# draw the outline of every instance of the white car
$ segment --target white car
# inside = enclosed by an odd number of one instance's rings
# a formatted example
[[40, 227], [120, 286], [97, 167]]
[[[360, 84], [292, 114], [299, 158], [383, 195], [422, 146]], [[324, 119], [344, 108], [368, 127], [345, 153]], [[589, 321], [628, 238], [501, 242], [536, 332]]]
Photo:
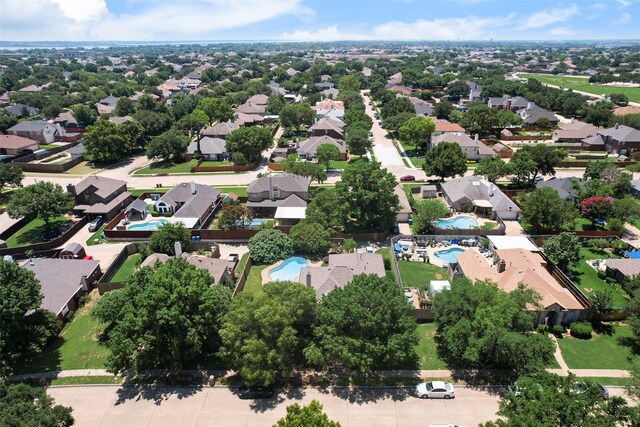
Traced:
[[455, 392], [452, 384], [441, 381], [433, 381], [431, 382], [421, 383], [416, 386], [416, 392], [417, 396], [424, 399], [429, 398], [439, 398], [448, 399], [455, 398]]

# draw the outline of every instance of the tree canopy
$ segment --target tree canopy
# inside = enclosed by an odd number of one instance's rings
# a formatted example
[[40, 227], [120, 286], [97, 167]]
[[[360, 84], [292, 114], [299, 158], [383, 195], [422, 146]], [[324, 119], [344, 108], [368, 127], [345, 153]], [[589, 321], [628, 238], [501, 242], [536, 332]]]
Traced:
[[571, 233], [562, 233], [551, 237], [544, 241], [543, 246], [544, 252], [547, 257], [562, 270], [566, 272], [568, 266], [575, 265], [581, 260], [580, 253], [581, 244], [577, 236]]
[[329, 420], [328, 416], [322, 411], [323, 407], [317, 400], [312, 400], [307, 406], [301, 406], [295, 403], [286, 407], [287, 415], [281, 419], [272, 427], [340, 427], [340, 423]]
[[447, 217], [450, 213], [449, 208], [441, 201], [437, 199], [423, 199], [415, 202], [414, 209], [414, 223], [413, 228], [416, 234], [432, 234], [435, 229], [435, 225], [434, 221], [438, 219]]
[[303, 125], [310, 126], [315, 118], [316, 114], [309, 104], [305, 103], [286, 104], [281, 110], [279, 115], [282, 125], [286, 127], [293, 127], [299, 130]]
[[226, 139], [226, 144], [227, 150], [233, 154], [238, 153], [243, 155], [250, 164], [261, 158], [263, 151], [273, 146], [274, 143], [269, 129], [262, 127], [254, 126], [252, 127], [242, 127], [230, 132]]
[[189, 143], [189, 138], [186, 136], [179, 133], [172, 129], [163, 133], [159, 136], [153, 137], [147, 145], [147, 149], [146, 154], [148, 159], [160, 158], [166, 163], [181, 163], [184, 159], [184, 154]]
[[415, 347], [417, 343], [416, 326], [411, 307], [396, 284], [390, 279], [386, 277], [381, 278], [373, 274], [367, 275], [356, 275], [344, 288], [337, 288], [324, 296], [318, 306], [318, 324], [314, 330], [315, 342], [305, 350], [305, 356], [312, 365], [328, 368], [366, 372], [376, 369], [396, 369], [416, 361]]
[[460, 146], [456, 143], [443, 141], [427, 152], [425, 156], [425, 161], [423, 168], [426, 174], [438, 176], [443, 180], [447, 177], [454, 177], [457, 175], [463, 175], [467, 170], [466, 157]]
[[55, 184], [49, 181], [39, 181], [33, 184], [14, 190], [6, 206], [9, 217], [17, 219], [22, 217], [42, 219], [47, 225], [51, 219], [68, 213], [73, 209], [75, 202], [73, 198], [69, 193], [65, 192], [59, 184]]
[[12, 164], [8, 163], [0, 163], [0, 193], [4, 186], [16, 187], [20, 186], [24, 175], [23, 171], [18, 167]]
[[222, 341], [220, 354], [229, 364], [231, 368], [238, 370], [245, 382], [250, 385], [270, 385], [291, 376], [295, 367], [302, 365], [304, 360], [302, 352], [311, 338], [311, 329], [315, 321], [317, 305], [314, 290], [299, 283], [281, 281], [264, 284], [260, 293], [251, 293], [243, 292], [234, 298], [224, 319], [220, 334]]
[[153, 252], [166, 254], [171, 256], [175, 255], [175, 242], [180, 242], [183, 251], [188, 249], [191, 239], [191, 232], [180, 222], [176, 223], [166, 223], [156, 230], [149, 239], [149, 246]]
[[477, 165], [474, 171], [474, 175], [479, 176], [483, 176], [489, 181], [494, 183], [501, 178], [509, 174], [510, 172], [509, 164], [508, 164], [500, 158], [491, 156], [493, 157], [484, 157]]
[[111, 325], [107, 346], [111, 351], [107, 364], [112, 373], [131, 368], [136, 372], [156, 368], [179, 370], [189, 361], [199, 356], [216, 351], [219, 344], [218, 331], [231, 299], [231, 291], [226, 287], [212, 284], [212, 278], [207, 270], [197, 268], [182, 258], [173, 258], [164, 263], [157, 263], [152, 267], [143, 267], [136, 271], [124, 287], [106, 294], [96, 303], [92, 313], [101, 321]]
[[287, 234], [275, 229], [266, 229], [259, 232], [254, 236], [249, 239], [248, 246], [253, 260], [260, 264], [271, 264], [280, 260], [284, 260], [293, 255], [293, 248], [291, 239]]
[[290, 229], [290, 236], [293, 249], [297, 252], [313, 255], [325, 255], [331, 246], [330, 238], [331, 234], [330, 230], [318, 223], [311, 222], [304, 219]]
[[60, 405], [56, 405], [54, 399], [48, 395], [45, 388], [41, 387], [36, 387], [25, 384], [8, 384], [0, 380], [0, 419], [4, 427], [21, 427], [25, 426], [32, 427], [69, 427], [73, 425], [74, 421], [71, 408]]
[[317, 149], [316, 156], [318, 163], [325, 166], [326, 170], [328, 171], [331, 161], [338, 160], [340, 156], [340, 152], [338, 148], [334, 145], [330, 144], [321, 144]]
[[411, 118], [402, 125], [399, 129], [400, 140], [418, 147], [425, 147], [431, 134], [435, 129], [435, 125], [430, 118], [417, 116]]
[[564, 223], [575, 218], [576, 211], [571, 203], [561, 198], [556, 190], [550, 187], [543, 187], [525, 195], [521, 201], [523, 217], [531, 224], [538, 225], [542, 228], [548, 230], [557, 231], [562, 229]]
[[532, 333], [533, 324], [536, 314], [529, 308], [539, 306], [540, 296], [533, 291], [522, 286], [508, 293], [498, 288], [496, 284], [489, 281], [477, 281], [473, 283], [466, 278], [454, 280], [450, 289], [439, 292], [433, 297], [433, 308], [443, 353], [448, 355], [459, 367], [505, 368], [516, 369], [522, 372], [530, 372], [545, 368], [553, 358], [554, 346], [549, 337]]

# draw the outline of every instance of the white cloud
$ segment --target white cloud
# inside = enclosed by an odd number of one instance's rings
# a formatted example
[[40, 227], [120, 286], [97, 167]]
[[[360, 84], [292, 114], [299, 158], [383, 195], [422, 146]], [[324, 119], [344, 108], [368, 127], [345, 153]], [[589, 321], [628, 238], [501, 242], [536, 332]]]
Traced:
[[175, 0], [171, 2], [151, 2], [149, 7], [144, 6], [134, 13], [116, 15], [109, 12], [104, 0], [31, 0], [27, 1], [3, 1], [0, 22], [3, 40], [175, 40], [209, 38], [216, 32], [239, 28], [285, 15], [307, 16], [313, 13], [309, 8], [303, 6], [300, 0], [194, 0]]
[[622, 25], [626, 24], [630, 22], [632, 17], [630, 13], [625, 13], [627, 12], [623, 13], [622, 13], [620, 17], [618, 19], [613, 21], [613, 24], [616, 25]]
[[303, 30], [282, 33], [281, 38], [288, 40], [455, 40], [459, 39], [466, 40], [487, 39], [492, 37], [492, 32], [495, 28], [504, 26], [512, 22], [516, 14], [510, 14], [504, 17], [488, 18], [481, 18], [473, 16], [462, 18], [453, 18], [429, 20], [419, 20], [412, 22], [392, 21], [375, 26], [368, 32], [353, 32], [340, 30], [336, 24], [315, 31]]
[[606, 7], [607, 6], [603, 3], [595, 3], [591, 5], [591, 8], [595, 10], [604, 10]]
[[565, 21], [579, 13], [579, 8], [575, 5], [562, 8], [547, 9], [533, 14], [523, 21], [520, 27], [522, 29], [529, 29], [540, 28], [552, 24]]
[[560, 27], [549, 30], [548, 34], [553, 37], [564, 38], [566, 38], [574, 36], [578, 33], [570, 28], [566, 27]]
[[630, 0], [616, 0], [618, 4], [619, 4], [621, 8], [625, 8], [632, 4]]

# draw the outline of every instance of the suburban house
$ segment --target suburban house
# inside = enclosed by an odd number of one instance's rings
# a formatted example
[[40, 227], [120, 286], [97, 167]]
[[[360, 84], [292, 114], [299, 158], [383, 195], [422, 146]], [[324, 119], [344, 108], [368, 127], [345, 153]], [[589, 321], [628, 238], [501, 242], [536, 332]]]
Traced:
[[509, 99], [508, 97], [489, 97], [487, 101], [487, 105], [491, 108], [501, 110], [505, 109], [509, 109], [507, 107]]
[[399, 95], [409, 96], [412, 94], [412, 90], [406, 86], [405, 85], [395, 84], [390, 83], [384, 86], [386, 87], [384, 88]]
[[250, 126], [264, 121], [264, 116], [259, 114], [249, 114], [237, 111], [236, 109], [236, 118], [233, 123], [236, 127], [245, 126]]
[[541, 298], [541, 307], [529, 307], [530, 310], [538, 313], [535, 323], [544, 323], [551, 325], [560, 323], [567, 324], [577, 321], [586, 314], [587, 308], [580, 303], [567, 289], [562, 286], [548, 270], [547, 261], [538, 253], [528, 249], [515, 247], [508, 249], [494, 249], [490, 260], [479, 252], [474, 250], [467, 250], [459, 255], [455, 264], [449, 264], [449, 273], [451, 278], [466, 277], [472, 281], [481, 280], [490, 280], [496, 283], [500, 289], [509, 292], [515, 290], [520, 283], [540, 294]]
[[273, 217], [278, 207], [307, 207], [309, 192], [310, 178], [287, 173], [284, 173], [279, 175], [262, 177], [251, 182], [247, 189], [247, 200], [246, 207], [252, 209], [254, 216]]
[[497, 186], [486, 179], [474, 176], [469, 176], [443, 182], [441, 186], [443, 196], [451, 208], [461, 211], [473, 210], [474, 212], [486, 215], [492, 218], [499, 218], [503, 220], [515, 220], [520, 210], [517, 205], [502, 192]]
[[79, 299], [85, 293], [91, 290], [101, 274], [99, 261], [95, 260], [49, 258], [33, 258], [19, 262], [21, 266], [33, 272], [40, 283], [43, 297], [41, 308], [52, 312], [58, 317], [62, 319], [72, 310], [76, 310], [79, 305]]
[[124, 116], [112, 116], [108, 118], [108, 121], [117, 125], [130, 121], [134, 121], [136, 120], [132, 117], [128, 115]]
[[584, 139], [597, 134], [598, 128], [591, 124], [575, 120], [570, 123], [559, 124], [557, 129], [553, 133], [551, 139], [555, 142], [580, 142]]
[[458, 124], [450, 122], [445, 119], [440, 119], [432, 118], [435, 125], [435, 130], [431, 133], [432, 137], [444, 134], [463, 134], [467, 131]]
[[324, 117], [327, 113], [329, 111], [333, 109], [341, 110], [343, 116], [345, 108], [343, 101], [336, 101], [332, 99], [325, 99], [318, 102], [311, 108], [316, 111], [318, 118]]
[[400, 209], [396, 214], [396, 222], [401, 223], [407, 223], [411, 217], [413, 210], [410, 204], [407, 196], [402, 186], [399, 183], [394, 189], [394, 193], [398, 196]]
[[102, 216], [106, 221], [110, 220], [131, 203], [132, 197], [128, 191], [126, 182], [109, 178], [92, 175], [75, 185], [69, 184], [66, 191], [74, 197], [76, 205], [74, 208], [74, 212], [79, 215], [85, 215], [92, 219], [98, 216]]
[[529, 101], [524, 98], [519, 96], [512, 98], [506, 96], [501, 97], [492, 97], [488, 98], [487, 105], [491, 108], [500, 110], [505, 109], [503, 110], [517, 111], [521, 109], [525, 108], [529, 105]]
[[217, 123], [216, 125], [203, 129], [200, 133], [201, 136], [206, 137], [225, 139], [228, 134], [237, 129], [239, 126], [233, 123], [229, 120], [230, 121]]
[[250, 100], [247, 100], [245, 103], [237, 107], [235, 111], [238, 113], [243, 113], [249, 115], [256, 115], [264, 117], [266, 113], [266, 105], [257, 103]]
[[382, 255], [374, 253], [351, 253], [347, 254], [329, 254], [328, 267], [305, 267], [301, 269], [298, 281], [299, 282], [315, 290], [317, 299], [321, 299], [326, 294], [337, 288], [342, 288], [352, 281], [354, 276], [360, 274], [374, 274], [380, 277], [385, 277], [385, 270]]
[[405, 97], [410, 101], [411, 101], [414, 107], [416, 115], [428, 117], [432, 115], [433, 111], [433, 106], [428, 102], [419, 98], [412, 96]]
[[[230, 265], [225, 259], [213, 258], [197, 255], [192, 255], [187, 253], [183, 253], [178, 255], [184, 259], [190, 264], [200, 269], [206, 270], [212, 278], [215, 284], [222, 284], [226, 278], [231, 276]], [[163, 263], [172, 258], [171, 256], [160, 253], [155, 253], [148, 256], [140, 265], [140, 267], [152, 267], [156, 265], [156, 263]]]
[[621, 284], [630, 278], [640, 273], [640, 259], [636, 258], [622, 258], [618, 259], [609, 259], [605, 260], [606, 272], [607, 276], [614, 278], [617, 282]]
[[176, 186], [163, 195], [155, 202], [154, 207], [157, 212], [162, 213], [172, 214], [173, 218], [178, 219], [188, 228], [195, 228], [201, 226], [215, 209], [220, 206], [223, 200], [218, 189], [205, 185], [192, 182], [190, 183], [183, 183]]
[[43, 143], [51, 143], [55, 141], [57, 136], [63, 134], [63, 132], [59, 125], [55, 125], [51, 123], [41, 120], [34, 121], [22, 121], [6, 130], [9, 135], [14, 135], [31, 139]]
[[329, 144], [337, 147], [340, 153], [339, 160], [347, 160], [347, 154], [346, 143], [341, 139], [336, 139], [327, 135], [321, 136], [313, 136], [299, 143], [298, 152], [299, 157], [310, 160], [315, 158], [318, 147], [324, 144]]
[[474, 160], [479, 161], [486, 157], [491, 157], [495, 155], [494, 151], [489, 147], [480, 141], [479, 140], [477, 134], [475, 140], [466, 134], [462, 133], [445, 133], [431, 138], [431, 145], [435, 146], [442, 142], [452, 142], [459, 145], [466, 156], [467, 160]]
[[343, 139], [345, 124], [340, 120], [326, 117], [319, 120], [308, 129], [308, 133], [312, 136], [316, 137], [319, 136], [328, 136], [337, 139]]
[[269, 97], [267, 95], [261, 94], [257, 94], [252, 96], [246, 101], [253, 103], [254, 104], [267, 106]]
[[517, 114], [521, 117], [524, 125], [534, 125], [538, 124], [541, 120], [545, 119], [549, 121], [553, 125], [557, 124], [559, 120], [556, 115], [552, 112], [541, 107], [532, 102], [529, 102], [526, 107], [521, 109], [517, 110]]
[[26, 138], [14, 135], [0, 135], [0, 154], [4, 154], [8, 155], [17, 156], [24, 153], [36, 152], [39, 148], [38, 142], [31, 139]]
[[63, 112], [58, 115], [53, 121], [54, 124], [58, 124], [64, 128], [76, 128], [80, 127], [77, 121], [72, 112], [68, 111], [67, 112]]
[[187, 148], [185, 158], [187, 160], [191, 160], [198, 149], [198, 146], [203, 159], [210, 161], [225, 161], [230, 158], [230, 154], [226, 148], [226, 141], [220, 138], [204, 137], [197, 141], [192, 141]]
[[388, 84], [398, 84], [402, 82], [403, 76], [401, 71], [390, 76], [387, 80]]
[[11, 105], [4, 108], [7, 112], [19, 118], [25, 118], [32, 117], [38, 114], [38, 109], [24, 104], [18, 103]]
[[116, 107], [118, 101], [117, 97], [110, 95], [98, 101], [95, 105], [99, 114], [104, 114], [111, 115]]
[[470, 93], [469, 91], [468, 100], [470, 102], [476, 100], [481, 100], [482, 86], [474, 82], [468, 81], [466, 82], [469, 87]]
[[640, 131], [625, 125], [617, 124], [610, 128], [597, 130], [597, 135], [582, 140], [583, 145], [587, 146], [593, 150], [605, 150], [609, 153], [619, 155], [629, 156], [640, 149]]
[[574, 187], [574, 183], [578, 183], [582, 186], [582, 179], [577, 177], [568, 177], [564, 178], [552, 177], [547, 180], [542, 180], [535, 183], [537, 189], [541, 188], [550, 187], [556, 190], [561, 198], [572, 202], [575, 201], [575, 198], [577, 191]]

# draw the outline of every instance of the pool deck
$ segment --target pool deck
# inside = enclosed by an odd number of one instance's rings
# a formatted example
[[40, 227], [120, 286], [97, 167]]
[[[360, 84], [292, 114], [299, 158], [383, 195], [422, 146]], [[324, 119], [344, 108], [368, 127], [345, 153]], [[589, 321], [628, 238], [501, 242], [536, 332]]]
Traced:
[[452, 220], [456, 218], [457, 217], [467, 217], [472, 218], [478, 223], [478, 227], [482, 227], [485, 223], [492, 222], [497, 222], [484, 217], [479, 216], [473, 213], [455, 213], [450, 216], [451, 217], [443, 218], [439, 218], [438, 221], [442, 220], [443, 221]]
[[[262, 284], [263, 285], [270, 282], [275, 281], [270, 277], [270, 272], [274, 269], [280, 266], [286, 260], [281, 260], [277, 262], [262, 270], [261, 274]], [[307, 267], [318, 267], [322, 266], [322, 262], [312, 262], [307, 258]], [[293, 281], [297, 281], [298, 277], [297, 279]]]
[[[441, 267], [445, 267], [446, 262], [435, 256], [436, 252], [444, 251], [449, 249], [456, 248], [462, 249], [466, 251], [471, 250], [477, 251], [479, 248], [475, 247], [456, 245], [452, 245], [446, 246], [443, 245], [435, 247], [427, 247], [426, 252], [429, 259], [429, 263]], [[422, 262], [422, 256], [415, 253], [411, 256], [411, 261]]]

